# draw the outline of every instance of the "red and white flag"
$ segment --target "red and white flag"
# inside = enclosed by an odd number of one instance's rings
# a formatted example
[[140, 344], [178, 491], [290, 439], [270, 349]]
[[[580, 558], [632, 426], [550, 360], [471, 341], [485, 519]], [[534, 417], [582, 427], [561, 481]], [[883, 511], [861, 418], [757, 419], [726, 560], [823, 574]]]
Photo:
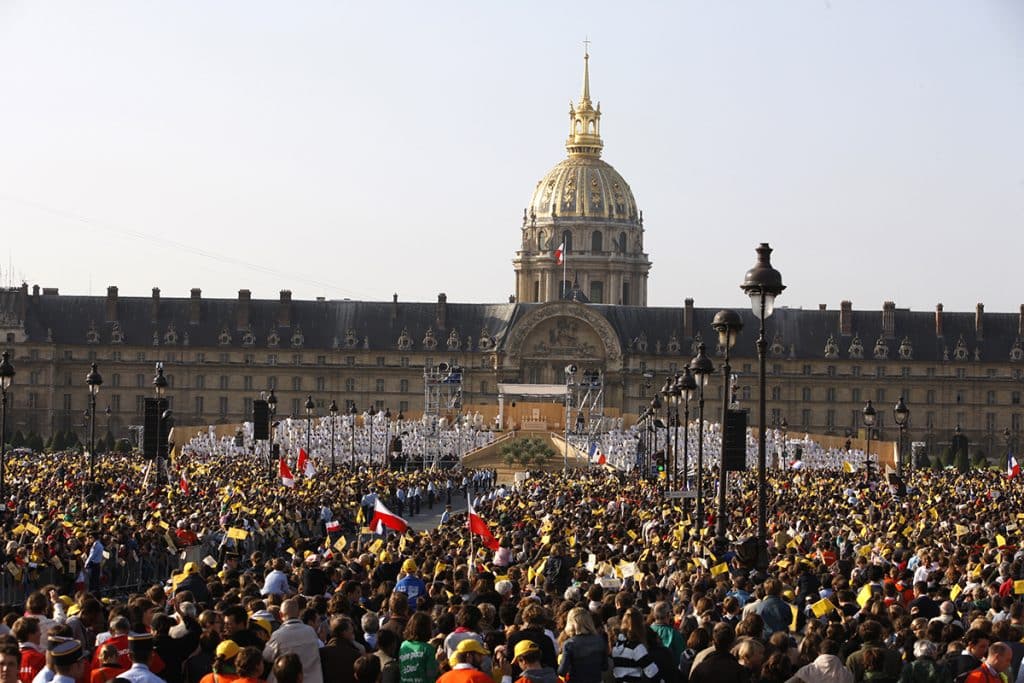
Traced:
[[373, 515], [368, 526], [372, 529], [378, 529], [382, 526], [393, 530], [402, 535], [408, 529], [408, 525], [407, 521], [390, 511], [378, 498], [375, 502]]
[[599, 451], [598, 454], [597, 464], [600, 465], [604, 465], [607, 463], [607, 459], [604, 453]]
[[554, 255], [557, 265], [562, 265], [564, 258], [564, 254], [565, 244], [566, 243], [562, 242], [555, 251]]
[[295, 479], [284, 457], [279, 459], [279, 470], [282, 483], [285, 486], [291, 488], [295, 486]]
[[326, 529], [327, 533], [340, 532], [340, 522], [335, 520], [330, 521], [326, 522]]
[[1011, 452], [1008, 456], [1007, 478], [1012, 479], [1016, 478], [1020, 473], [1020, 466], [1014, 455]]
[[316, 469], [311, 459], [303, 448], [300, 447], [297, 462], [297, 469], [303, 476], [308, 478], [313, 477], [316, 473]]
[[180, 476], [179, 485], [180, 489], [183, 494], [188, 495], [190, 491], [189, 481], [184, 470], [183, 469]]
[[471, 533], [481, 537], [483, 545], [492, 551], [496, 551], [501, 547], [499, 543], [492, 534], [486, 522], [478, 515], [474, 511], [471, 500], [467, 497], [468, 513], [468, 527]]

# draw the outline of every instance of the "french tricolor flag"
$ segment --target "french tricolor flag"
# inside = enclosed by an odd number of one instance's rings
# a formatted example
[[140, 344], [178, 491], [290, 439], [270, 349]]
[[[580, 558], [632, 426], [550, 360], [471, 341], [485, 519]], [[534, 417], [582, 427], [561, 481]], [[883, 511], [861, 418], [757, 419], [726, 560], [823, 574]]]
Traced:
[[557, 265], [562, 265], [564, 258], [565, 248], [565, 244], [566, 243], [562, 242], [555, 251], [554, 255]]
[[1020, 466], [1018, 462], [1011, 451], [1008, 455], [1007, 476], [1009, 479], [1013, 479], [1020, 474]]

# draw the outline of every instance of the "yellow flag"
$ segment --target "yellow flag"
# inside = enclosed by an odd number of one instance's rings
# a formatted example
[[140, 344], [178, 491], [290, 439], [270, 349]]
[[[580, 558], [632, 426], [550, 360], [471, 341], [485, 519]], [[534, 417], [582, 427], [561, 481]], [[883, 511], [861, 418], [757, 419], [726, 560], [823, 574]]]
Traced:
[[1019, 595], [1024, 594], [1024, 580], [1015, 580], [1013, 586], [1015, 595]]
[[[1003, 536], [997, 533], [996, 538], [997, 546], [1002, 547], [1007, 545], [1007, 539]], [[29, 528], [29, 525], [26, 525], [26, 528]]]
[[798, 608], [794, 605], [790, 605], [792, 616], [790, 627], [791, 631], [795, 633], [797, 630], [798, 615], [799, 613]]
[[843, 465], [842, 468], [844, 473], [853, 473], [854, 469], [852, 465], [849, 461], [843, 461]]
[[228, 538], [236, 539], [240, 540], [244, 540], [248, 537], [248, 533], [245, 529], [239, 528], [229, 528], [227, 534]]
[[861, 608], [864, 608], [872, 598], [872, 589], [871, 584], [865, 584], [859, 592], [856, 599], [858, 604]]
[[378, 539], [372, 543], [368, 548], [371, 553], [375, 555], [378, 554], [381, 549], [384, 545], [383, 539]]
[[365, 517], [363, 507], [359, 506], [355, 520], [357, 525], [362, 526], [365, 522]]
[[343, 551], [347, 544], [347, 540], [344, 536], [340, 536], [336, 542], [335, 541], [334, 548], [339, 552]]
[[962, 591], [962, 588], [960, 584], [955, 584], [950, 592], [950, 600], [955, 601]]
[[444, 571], [448, 568], [447, 564], [439, 562], [436, 562], [434, 570], [434, 575], [435, 577]]
[[727, 563], [723, 562], [712, 567], [710, 571], [712, 576], [717, 576], [720, 574], [728, 572], [728, 567]]
[[30, 523], [25, 523], [25, 530], [34, 535], [39, 535], [40, 531], [39, 527], [34, 524]]
[[827, 599], [822, 599], [812, 604], [811, 608], [814, 615], [819, 618], [823, 617], [835, 609], [834, 603]]
[[955, 524], [955, 532], [957, 536], [965, 535], [968, 533], [968, 529], [965, 525]]

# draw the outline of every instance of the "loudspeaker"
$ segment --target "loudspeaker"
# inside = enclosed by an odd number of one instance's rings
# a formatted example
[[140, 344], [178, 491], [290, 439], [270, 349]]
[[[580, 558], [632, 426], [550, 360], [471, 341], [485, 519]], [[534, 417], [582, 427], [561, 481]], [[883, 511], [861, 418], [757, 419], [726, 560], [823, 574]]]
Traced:
[[159, 456], [166, 457], [167, 451], [167, 439], [170, 428], [169, 421], [160, 419], [168, 407], [168, 399], [146, 398], [144, 406], [143, 455], [144, 459], [153, 459]]
[[262, 399], [258, 399], [253, 402], [253, 413], [254, 435], [254, 440], [269, 440], [269, 424], [270, 418], [268, 401]]

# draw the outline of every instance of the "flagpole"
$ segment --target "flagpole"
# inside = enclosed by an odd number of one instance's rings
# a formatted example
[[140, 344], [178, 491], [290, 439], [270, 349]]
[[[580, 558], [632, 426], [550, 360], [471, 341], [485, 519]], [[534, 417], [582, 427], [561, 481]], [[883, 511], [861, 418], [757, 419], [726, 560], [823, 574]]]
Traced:
[[564, 248], [562, 256], [563, 274], [561, 287], [562, 291], [559, 299], [564, 299], [568, 298], [567, 295], [566, 281], [567, 273], [567, 258], [568, 248]]
[[470, 589], [473, 590], [472, 580], [474, 573], [474, 559], [475, 555], [474, 551], [473, 534], [470, 527], [471, 521], [471, 512], [469, 492], [467, 487], [466, 496], [467, 509], [466, 528], [469, 533], [469, 544], [470, 550], [468, 562], [468, 570], [467, 579], [470, 580]]

